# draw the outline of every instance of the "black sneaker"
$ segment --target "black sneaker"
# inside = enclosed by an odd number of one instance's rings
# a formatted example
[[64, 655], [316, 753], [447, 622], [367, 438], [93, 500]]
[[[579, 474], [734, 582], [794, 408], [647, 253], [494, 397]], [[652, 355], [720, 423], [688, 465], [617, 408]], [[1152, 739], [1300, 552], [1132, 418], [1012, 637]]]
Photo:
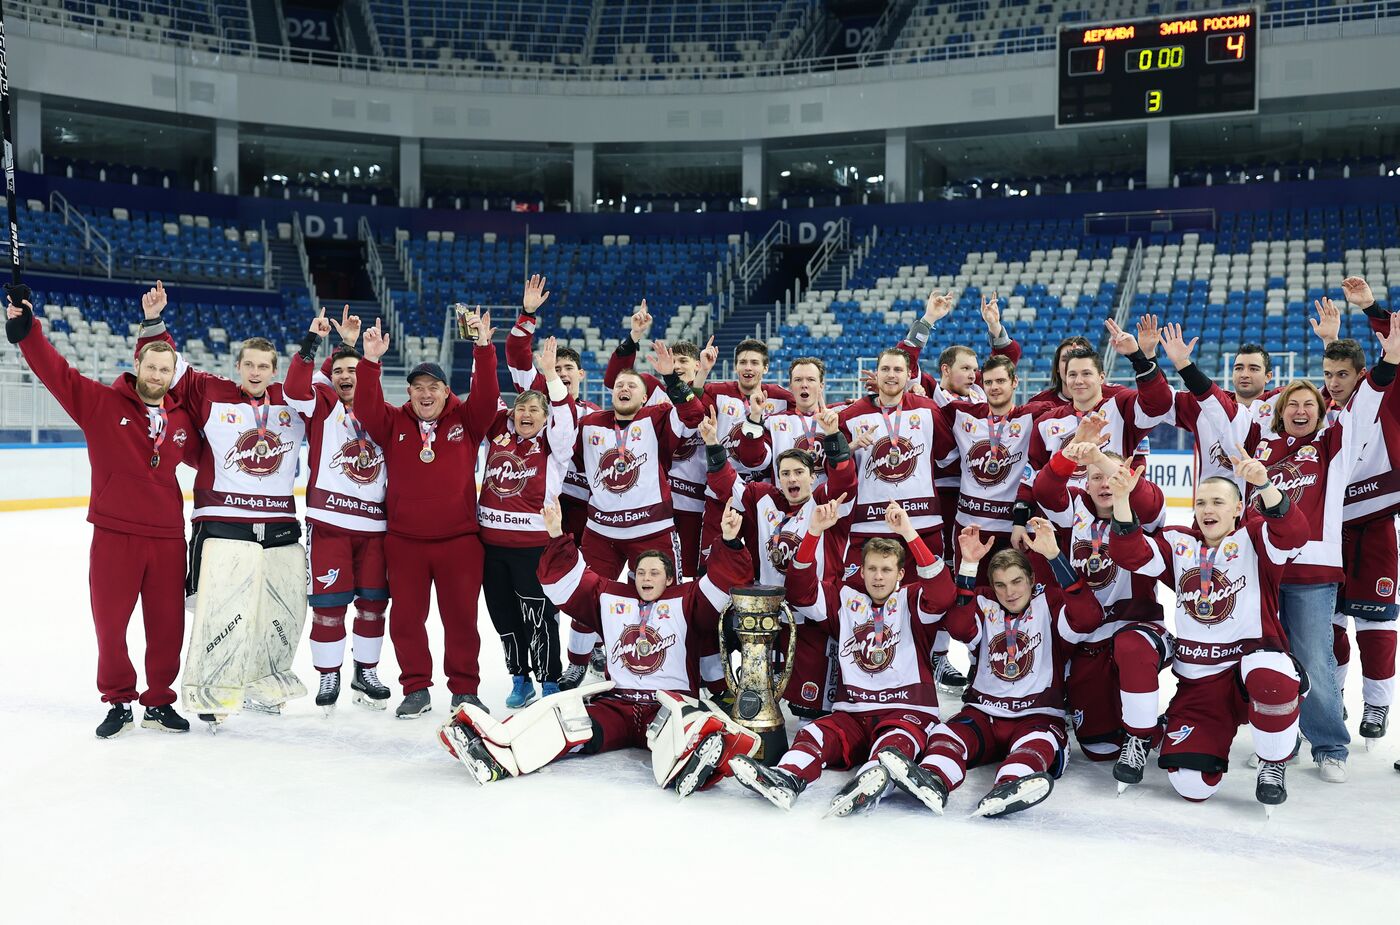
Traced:
[[431, 697], [428, 689], [424, 688], [413, 692], [407, 693], [396, 710], [396, 717], [403, 719], [413, 719], [431, 711]]
[[154, 707], [146, 707], [141, 724], [143, 728], [158, 729], [164, 731], [178, 733], [187, 733], [190, 729], [190, 723], [176, 712], [172, 705], [165, 705]]
[[112, 703], [104, 720], [96, 729], [96, 734], [98, 738], [109, 739], [115, 737], [132, 728], [134, 722], [132, 711], [128, 703]]
[[451, 700], [451, 708], [454, 713], [459, 706], [465, 703], [469, 703], [475, 707], [489, 714], [489, 709], [482, 702], [477, 695], [467, 694], [453, 694]]

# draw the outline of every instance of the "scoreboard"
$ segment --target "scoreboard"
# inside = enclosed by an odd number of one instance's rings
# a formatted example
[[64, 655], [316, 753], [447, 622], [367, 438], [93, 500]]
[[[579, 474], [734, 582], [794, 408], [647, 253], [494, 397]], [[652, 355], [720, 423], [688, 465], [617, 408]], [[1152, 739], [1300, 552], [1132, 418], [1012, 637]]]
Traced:
[[1092, 25], [1062, 25], [1058, 34], [1056, 127], [1253, 112], [1258, 110], [1258, 13], [1254, 8], [1229, 12], [1175, 15]]

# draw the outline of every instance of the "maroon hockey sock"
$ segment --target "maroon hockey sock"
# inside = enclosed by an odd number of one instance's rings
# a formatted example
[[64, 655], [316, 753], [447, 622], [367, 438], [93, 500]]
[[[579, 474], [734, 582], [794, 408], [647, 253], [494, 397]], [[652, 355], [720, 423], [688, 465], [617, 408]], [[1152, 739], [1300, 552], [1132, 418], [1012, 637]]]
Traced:
[[1359, 652], [1363, 679], [1363, 694], [1365, 702], [1374, 705], [1390, 705], [1393, 694], [1397, 648], [1397, 632], [1394, 623], [1385, 623], [1357, 621], [1357, 648]]
[[1136, 736], [1151, 738], [1157, 729], [1159, 712], [1159, 668], [1161, 657], [1154, 643], [1140, 632], [1130, 631], [1117, 634], [1113, 642], [1113, 656], [1119, 680], [1122, 722], [1124, 730]]
[[1246, 676], [1246, 686], [1249, 696], [1249, 722], [1256, 730], [1266, 733], [1283, 733], [1298, 721], [1300, 705], [1298, 680], [1270, 668], [1255, 668]]
[[1051, 734], [1045, 731], [1036, 731], [1023, 736], [1014, 743], [1007, 757], [999, 767], [995, 784], [1000, 784], [1008, 780], [1022, 778], [1032, 774], [1047, 772], [1052, 765], [1058, 746]]
[[313, 607], [313, 615], [310, 642], [313, 657], [313, 663], [318, 670], [325, 672], [338, 670], [342, 664], [346, 638], [345, 621], [346, 605], [335, 607]]

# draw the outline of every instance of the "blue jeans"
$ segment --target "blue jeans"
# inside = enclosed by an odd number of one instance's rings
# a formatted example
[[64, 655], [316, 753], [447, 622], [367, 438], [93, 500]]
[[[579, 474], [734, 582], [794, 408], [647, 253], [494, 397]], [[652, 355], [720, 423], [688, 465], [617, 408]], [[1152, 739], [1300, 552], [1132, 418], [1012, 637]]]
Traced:
[[1336, 607], [1337, 583], [1321, 584], [1282, 584], [1279, 593], [1280, 618], [1292, 652], [1308, 675], [1310, 689], [1302, 704], [1300, 721], [1301, 733], [1311, 744], [1313, 760], [1319, 761], [1325, 756], [1347, 759], [1350, 737], [1342, 717], [1341, 693], [1337, 679], [1331, 619]]

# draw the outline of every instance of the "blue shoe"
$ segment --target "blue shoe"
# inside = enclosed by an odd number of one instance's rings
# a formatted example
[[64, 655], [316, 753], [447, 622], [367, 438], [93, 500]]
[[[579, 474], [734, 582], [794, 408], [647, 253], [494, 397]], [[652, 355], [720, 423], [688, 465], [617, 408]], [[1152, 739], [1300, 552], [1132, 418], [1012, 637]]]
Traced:
[[560, 692], [560, 688], [557, 683], [545, 681], [541, 685], [541, 697], [547, 697]]
[[506, 700], [506, 706], [510, 709], [519, 709], [531, 703], [536, 697], [536, 691], [528, 676], [515, 675], [513, 679], [513, 688]]

